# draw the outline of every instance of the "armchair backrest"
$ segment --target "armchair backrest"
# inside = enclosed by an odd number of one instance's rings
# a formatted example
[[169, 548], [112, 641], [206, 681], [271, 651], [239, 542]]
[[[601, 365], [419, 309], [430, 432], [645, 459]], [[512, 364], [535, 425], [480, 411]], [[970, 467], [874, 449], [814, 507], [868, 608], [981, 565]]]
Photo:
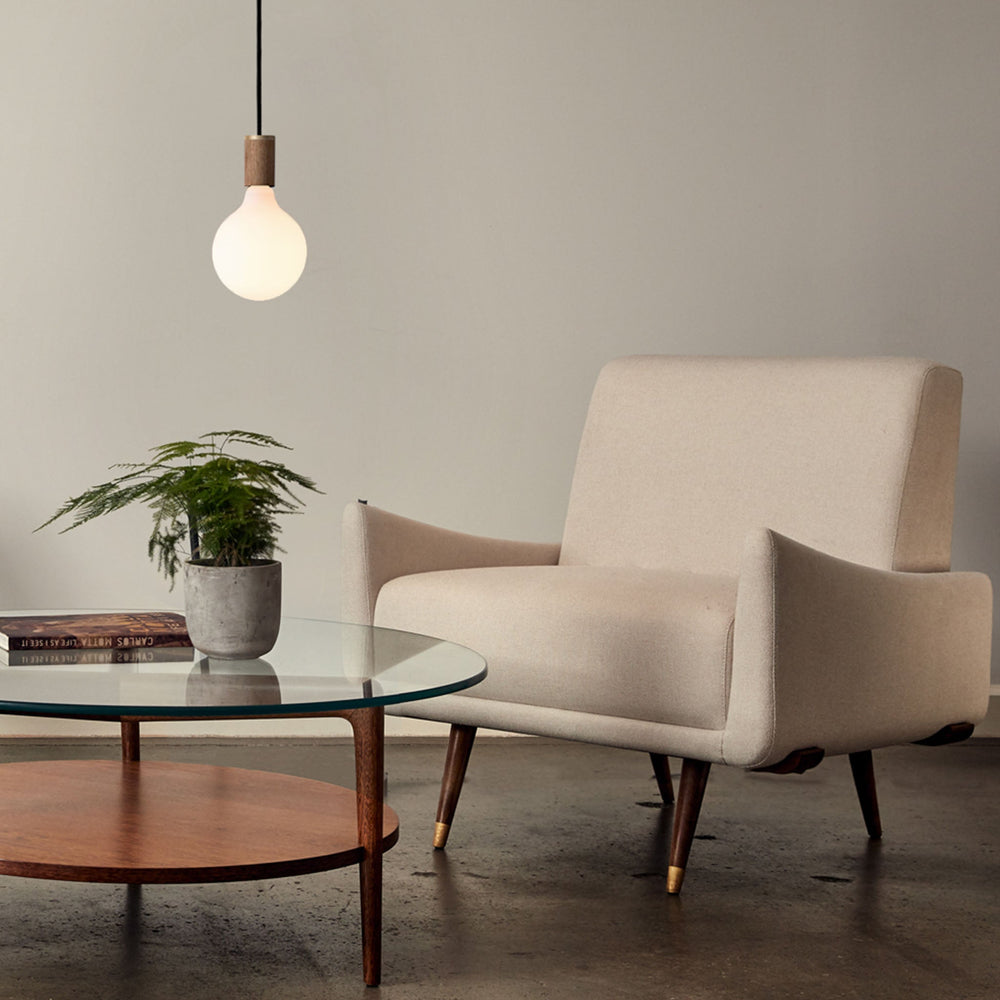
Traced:
[[636, 356], [612, 361], [600, 373], [588, 412], [572, 486], [560, 559], [561, 563], [681, 569], [705, 573], [737, 573], [746, 532], [765, 526], [838, 557], [880, 568], [921, 571], [949, 568], [962, 384], [960, 372], [929, 361], [910, 358], [743, 358]]

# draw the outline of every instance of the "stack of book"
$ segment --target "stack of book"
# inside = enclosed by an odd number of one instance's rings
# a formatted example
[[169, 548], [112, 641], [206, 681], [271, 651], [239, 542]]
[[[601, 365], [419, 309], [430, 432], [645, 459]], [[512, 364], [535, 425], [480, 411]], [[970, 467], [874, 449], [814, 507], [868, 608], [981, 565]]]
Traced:
[[138, 663], [169, 660], [193, 660], [194, 652], [183, 615], [171, 612], [134, 612], [130, 613], [88, 613], [49, 615], [0, 616], [0, 666], [91, 664], [104, 663]]

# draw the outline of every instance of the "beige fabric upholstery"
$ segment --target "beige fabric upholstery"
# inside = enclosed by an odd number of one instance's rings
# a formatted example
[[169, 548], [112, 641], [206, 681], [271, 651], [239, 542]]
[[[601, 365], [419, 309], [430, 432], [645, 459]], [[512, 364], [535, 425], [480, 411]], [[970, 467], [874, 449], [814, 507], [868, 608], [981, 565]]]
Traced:
[[426, 525], [359, 502], [346, 507], [343, 523], [343, 596], [342, 615], [345, 621], [372, 625], [376, 601], [383, 585], [390, 580], [411, 574], [444, 569], [463, 569], [484, 566], [551, 564], [558, 560], [559, 545], [483, 538]]
[[730, 709], [721, 757], [722, 761], [754, 767], [780, 760], [797, 747], [820, 746], [830, 755], [923, 739], [951, 722], [981, 722], [988, 708], [992, 594], [988, 577], [977, 573], [907, 573], [873, 569], [832, 557], [761, 528], [747, 537], [737, 602]]
[[639, 357], [615, 360], [601, 372], [586, 422], [561, 545], [509, 542], [445, 531], [359, 504], [349, 506], [344, 519], [344, 616], [351, 620], [422, 632], [468, 645], [487, 657], [489, 678], [467, 693], [398, 708], [400, 714], [513, 731], [564, 737], [743, 766], [767, 766], [806, 746], [840, 754], [925, 737], [949, 723], [982, 720], [988, 701], [992, 601], [989, 580], [980, 574], [948, 572], [962, 377], [952, 369], [917, 359], [755, 359]]
[[659, 571], [579, 566], [489, 568], [427, 573], [395, 579], [381, 588], [374, 623], [433, 634], [444, 633], [465, 646], [493, 651], [487, 679], [467, 692], [470, 698], [718, 730], [725, 725], [733, 623], [736, 604], [736, 578]]
[[953, 476], [957, 453], [962, 378], [953, 370], [915, 359], [770, 359], [635, 357], [614, 361], [602, 370], [591, 402], [573, 482], [560, 559], [563, 564], [662, 566], [708, 573], [737, 573], [746, 532], [764, 526], [840, 557], [883, 568], [947, 570], [950, 557]]

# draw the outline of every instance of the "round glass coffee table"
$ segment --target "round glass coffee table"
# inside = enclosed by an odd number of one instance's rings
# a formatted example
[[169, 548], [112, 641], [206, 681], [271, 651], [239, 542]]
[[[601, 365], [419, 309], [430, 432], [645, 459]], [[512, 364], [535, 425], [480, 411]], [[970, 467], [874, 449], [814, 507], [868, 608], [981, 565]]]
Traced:
[[[275, 648], [263, 658], [250, 661], [214, 661], [191, 649], [147, 650], [128, 663], [87, 662], [87, 655], [17, 656], [5, 653], [0, 671], [0, 714], [115, 721], [121, 724], [122, 761], [46, 761], [0, 764], [0, 798], [8, 821], [0, 825], [0, 874], [61, 880], [142, 884], [252, 880], [317, 872], [355, 864], [360, 867], [363, 969], [366, 984], [377, 985], [381, 974], [382, 854], [398, 840], [398, 818], [384, 803], [384, 706], [456, 692], [478, 683], [487, 675], [484, 659], [469, 649], [431, 637], [331, 621], [285, 618]], [[143, 721], [322, 717], [344, 717], [353, 729], [357, 780], [355, 790], [294, 776], [226, 767], [141, 761], [139, 727]]]

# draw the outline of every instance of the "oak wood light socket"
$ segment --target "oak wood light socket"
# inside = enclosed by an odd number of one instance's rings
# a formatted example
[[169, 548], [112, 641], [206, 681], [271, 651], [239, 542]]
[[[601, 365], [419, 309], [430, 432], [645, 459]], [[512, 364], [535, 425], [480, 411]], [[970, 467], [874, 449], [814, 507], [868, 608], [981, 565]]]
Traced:
[[275, 182], [275, 137], [271, 135], [247, 135], [245, 139], [245, 186], [266, 186], [273, 187]]

